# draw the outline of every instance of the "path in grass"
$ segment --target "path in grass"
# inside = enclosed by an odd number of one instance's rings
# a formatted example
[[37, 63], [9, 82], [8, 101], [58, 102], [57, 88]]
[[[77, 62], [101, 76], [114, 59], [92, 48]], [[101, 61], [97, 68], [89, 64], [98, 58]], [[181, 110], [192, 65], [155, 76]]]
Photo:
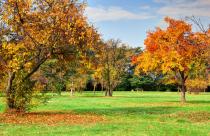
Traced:
[[[35, 135], [44, 136], [71, 135], [75, 136], [86, 135], [91, 136], [95, 135], [114, 136], [128, 136], [149, 135], [153, 136], [162, 135], [178, 136], [176, 135], [191, 136], [196, 135], [206, 136], [210, 135], [210, 95], [209, 93], [198, 95], [188, 95], [187, 97], [188, 103], [184, 104], [179, 104], [179, 94], [176, 93], [166, 92], [115, 92], [114, 97], [110, 98], [103, 97], [103, 94], [99, 92], [94, 96], [92, 92], [87, 92], [89, 93], [78, 94], [74, 97], [70, 97], [68, 93], [63, 93], [62, 96], [55, 96], [45, 105], [41, 105], [33, 109], [32, 112], [53, 112], [66, 113], [70, 112], [80, 116], [87, 115], [93, 115], [99, 117], [103, 117], [106, 121], [96, 121], [92, 123], [75, 123], [71, 124], [61, 123], [57, 125], [39, 124], [34, 123], [30, 124], [12, 124], [0, 123], [0, 135], [11, 136]], [[4, 107], [4, 103], [0, 103], [0, 110], [3, 111]]]

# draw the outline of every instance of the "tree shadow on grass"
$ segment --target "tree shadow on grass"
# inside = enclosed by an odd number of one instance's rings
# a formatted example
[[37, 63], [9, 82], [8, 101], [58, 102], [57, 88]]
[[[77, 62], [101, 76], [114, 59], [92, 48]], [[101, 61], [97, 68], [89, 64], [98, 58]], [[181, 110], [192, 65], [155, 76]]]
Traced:
[[126, 115], [143, 115], [148, 114], [155, 115], [168, 114], [176, 112], [179, 107], [164, 107], [160, 106], [158, 107], [122, 107], [124, 108], [120, 107], [106, 108], [89, 109], [91, 108], [87, 109], [75, 109], [74, 112], [81, 113], [92, 113], [100, 115], [123, 115], [121, 116]]
[[101, 95], [97, 95], [93, 96], [95, 95], [92, 95], [88, 96], [76, 96], [77, 98], [81, 98], [79, 97], [84, 98], [100, 98], [115, 99], [117, 98], [122, 99], [120, 98], [127, 99], [146, 99], [144, 98], [148, 99], [146, 98], [150, 99], [149, 98], [155, 99], [159, 99], [168, 98], [168, 96], [163, 97], [153, 96], [115, 96], [109, 97]]
[[[186, 104], [210, 104], [210, 101], [206, 101], [205, 99], [205, 101], [197, 100], [193, 100], [191, 101], [187, 101]], [[180, 103], [180, 101], [168, 101], [171, 102], [175, 102]]]
[[198, 100], [200, 101], [189, 101], [186, 103], [197, 104], [210, 104], [210, 101], [202, 101]]

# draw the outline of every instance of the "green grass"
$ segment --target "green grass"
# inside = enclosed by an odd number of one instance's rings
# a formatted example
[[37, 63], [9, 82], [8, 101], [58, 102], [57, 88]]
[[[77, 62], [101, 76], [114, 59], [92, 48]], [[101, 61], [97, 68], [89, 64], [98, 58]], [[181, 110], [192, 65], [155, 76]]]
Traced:
[[[191, 95], [187, 94], [187, 103], [183, 104], [179, 103], [179, 94], [175, 92], [125, 92], [114, 92], [114, 97], [110, 98], [102, 97], [103, 95], [100, 91], [94, 96], [92, 92], [88, 92], [81, 94], [77, 94], [73, 97], [70, 97], [68, 93], [63, 93], [62, 96], [54, 96], [45, 106], [44, 104], [32, 109], [32, 111], [57, 111], [61, 112], [72, 111], [79, 114], [92, 113], [105, 117], [106, 121], [94, 124], [62, 125], [57, 126], [37, 125], [0, 124], [0, 135], [7, 136], [59, 136], [107, 136], [177, 136], [210, 136], [210, 117], [208, 116], [210, 112], [210, 93], [208, 93], [197, 95]], [[5, 107], [3, 98], [0, 98], [0, 109], [2, 113]]]

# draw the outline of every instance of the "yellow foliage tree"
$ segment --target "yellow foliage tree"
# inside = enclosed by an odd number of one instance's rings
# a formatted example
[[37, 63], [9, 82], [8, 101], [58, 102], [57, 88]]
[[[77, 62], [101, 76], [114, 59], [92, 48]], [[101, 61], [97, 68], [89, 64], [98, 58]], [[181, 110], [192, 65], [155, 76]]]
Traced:
[[[0, 29], [1, 31], [0, 35], [1, 39], [0, 44], [0, 68], [4, 69], [4, 73], [7, 75], [8, 81], [6, 92], [7, 96], [7, 104], [9, 109], [24, 109], [25, 105], [25, 101], [21, 105], [17, 105], [17, 92], [25, 92], [23, 91], [18, 91], [19, 86], [28, 85], [32, 75], [34, 74], [45, 61], [55, 57], [61, 61], [71, 61], [74, 57], [76, 52], [85, 57], [85, 52], [90, 49], [94, 49], [100, 39], [99, 35], [93, 26], [88, 24], [86, 18], [83, 14], [84, 10], [84, 4], [77, 1], [79, 0], [8, 0], [8, 1], [4, 1], [0, 11], [2, 25]], [[31, 83], [27, 88], [33, 88], [33, 83]], [[28, 102], [31, 100], [26, 97], [24, 97]], [[20, 95], [25, 96], [25, 93]]]

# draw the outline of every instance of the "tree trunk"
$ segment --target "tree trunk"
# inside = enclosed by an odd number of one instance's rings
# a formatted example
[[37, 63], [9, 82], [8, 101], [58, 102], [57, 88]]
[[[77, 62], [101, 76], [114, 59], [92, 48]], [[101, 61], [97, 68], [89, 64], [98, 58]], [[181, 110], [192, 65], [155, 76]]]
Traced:
[[105, 90], [105, 96], [108, 96], [108, 90]]
[[187, 91], [183, 90], [181, 92], [181, 102], [184, 103], [186, 102], [186, 97], [185, 96], [186, 92]]
[[101, 84], [101, 90], [103, 93], [104, 90], [104, 86], [102, 82]]
[[110, 68], [109, 56], [107, 53], [106, 57], [107, 61], [106, 59], [107, 67], [107, 89], [105, 93], [105, 96], [110, 96], [111, 97], [112, 96], [111, 85], [111, 78], [110, 73], [111, 75], [110, 71], [111, 73]]
[[110, 88], [109, 92], [109, 96], [112, 97], [112, 90]]
[[181, 80], [180, 78], [181, 82], [180, 87], [181, 98], [181, 102], [184, 103], [186, 102], [186, 90], [187, 92], [185, 82], [188, 76], [185, 75], [184, 71], [179, 71], [180, 76]]
[[73, 90], [74, 91], [73, 85], [74, 85], [72, 81], [71, 85], [71, 89], [70, 87], [71, 92], [71, 96], [73, 96], [73, 92], [74, 94]]
[[71, 96], [73, 96], [73, 88], [71, 88]]
[[93, 90], [95, 96], [96, 85], [98, 84], [94, 83], [94, 87]]
[[14, 88], [12, 87], [13, 85], [13, 81], [15, 78], [15, 73], [13, 72], [9, 72], [8, 75], [8, 82], [6, 90], [6, 94], [7, 102], [8, 109], [15, 109], [15, 99]]
[[112, 97], [112, 93], [111, 89], [107, 89], [105, 92], [105, 96], [107, 96]]
[[181, 89], [181, 102], [184, 103], [186, 102], [186, 87], [184, 79], [182, 82]]

